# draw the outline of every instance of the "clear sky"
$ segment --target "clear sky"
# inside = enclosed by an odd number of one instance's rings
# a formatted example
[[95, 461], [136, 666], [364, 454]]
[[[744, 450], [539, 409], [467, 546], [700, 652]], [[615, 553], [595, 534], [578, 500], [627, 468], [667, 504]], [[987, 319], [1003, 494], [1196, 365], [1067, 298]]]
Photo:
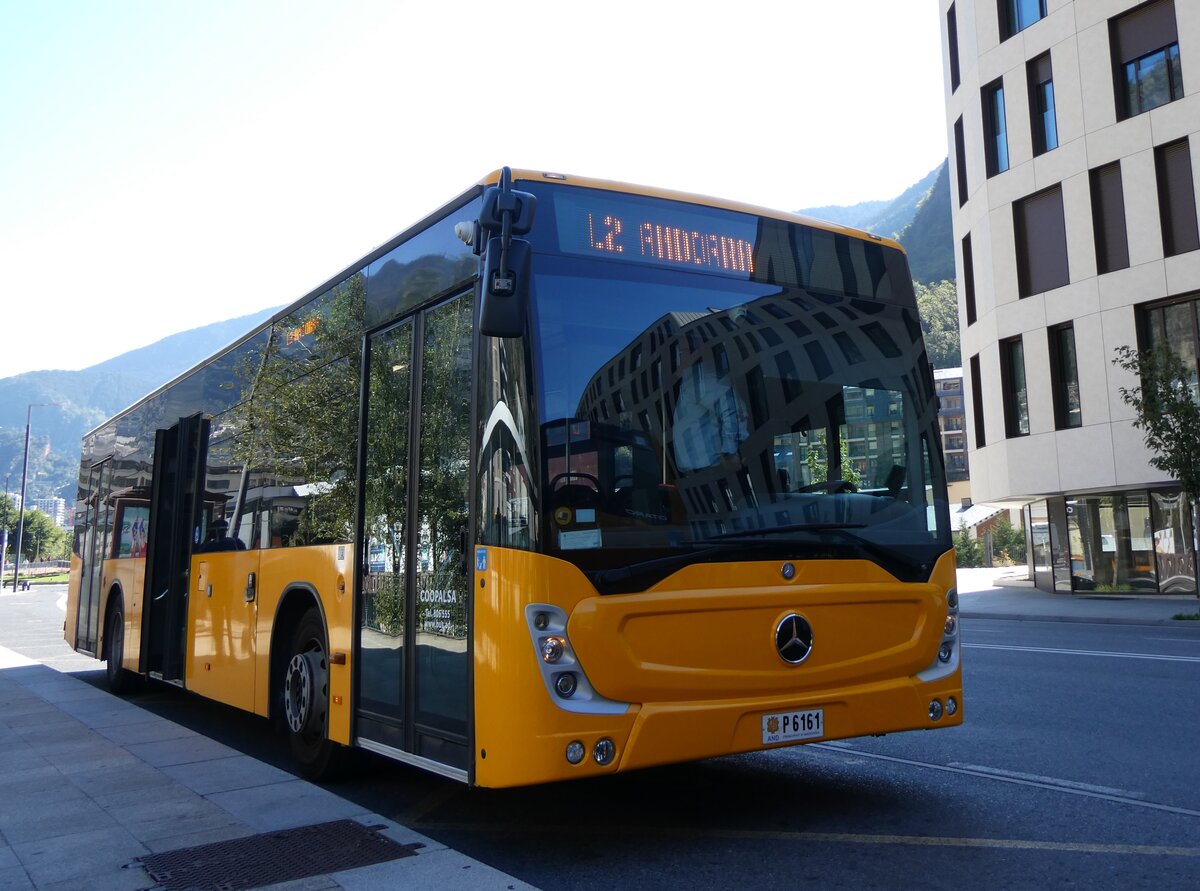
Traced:
[[787, 210], [893, 197], [940, 163], [947, 153], [937, 4], [929, 0], [739, 0], [643, 0], [597, 4], [524, 0], [363, 0], [341, 3], [300, 0], [38, 0], [0, 0], [0, 377], [45, 368], [79, 369], [178, 331], [292, 301], [492, 171], [506, 164], [679, 189]]

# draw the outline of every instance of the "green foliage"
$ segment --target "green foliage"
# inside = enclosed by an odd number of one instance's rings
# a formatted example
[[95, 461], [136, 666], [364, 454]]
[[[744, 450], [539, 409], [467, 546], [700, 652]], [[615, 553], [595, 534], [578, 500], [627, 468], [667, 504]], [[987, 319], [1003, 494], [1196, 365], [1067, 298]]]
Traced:
[[[810, 442], [805, 457], [805, 462], [810, 472], [810, 484], [822, 483], [828, 481], [828, 457], [823, 444], [819, 442]], [[840, 440], [840, 452], [841, 458], [840, 479], [844, 480], [857, 488], [862, 486], [861, 475], [851, 462], [848, 441], [842, 436]]]
[[1136, 411], [1134, 426], [1143, 432], [1145, 445], [1153, 454], [1149, 464], [1177, 480], [1192, 504], [1200, 497], [1200, 399], [1195, 372], [1163, 344], [1151, 350], [1139, 352], [1128, 345], [1117, 348], [1113, 364], [1137, 376], [1141, 382], [1137, 387], [1119, 389], [1122, 400]]
[[1026, 562], [1026, 546], [1024, 530], [1013, 525], [1007, 513], [1002, 513], [992, 531], [993, 556], [1004, 563], [1019, 564]]
[[[25, 510], [21, 548], [22, 560], [32, 562], [65, 559], [69, 556], [69, 533], [56, 526], [49, 516], [35, 509]], [[20, 516], [14, 499], [10, 496], [7, 502], [0, 504], [0, 526], [9, 530], [8, 550], [6, 556], [11, 557], [16, 546]]]
[[965, 530], [959, 530], [953, 537], [956, 556], [956, 561], [958, 568], [977, 568], [983, 566], [983, 551], [978, 541]]
[[961, 358], [958, 309], [956, 286], [953, 281], [944, 280], [927, 286], [914, 281], [921, 326], [929, 359], [934, 368], [952, 368], [962, 366]]

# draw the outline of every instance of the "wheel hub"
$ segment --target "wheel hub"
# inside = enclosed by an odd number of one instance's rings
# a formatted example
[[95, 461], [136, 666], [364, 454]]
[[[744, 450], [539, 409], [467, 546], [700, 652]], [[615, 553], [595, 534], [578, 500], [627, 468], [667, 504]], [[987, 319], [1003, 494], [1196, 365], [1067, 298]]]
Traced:
[[284, 693], [285, 715], [290, 730], [294, 733], [301, 733], [306, 730], [314, 713], [314, 694], [319, 663], [318, 653], [300, 653], [293, 656], [288, 666], [284, 684]]

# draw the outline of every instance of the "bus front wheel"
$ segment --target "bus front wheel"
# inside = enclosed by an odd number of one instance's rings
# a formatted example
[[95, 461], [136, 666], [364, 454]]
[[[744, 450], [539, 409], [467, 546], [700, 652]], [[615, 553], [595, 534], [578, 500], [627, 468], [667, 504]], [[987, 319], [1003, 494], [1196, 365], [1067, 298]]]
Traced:
[[313, 779], [325, 778], [331, 771], [338, 746], [328, 739], [329, 683], [329, 667], [324, 627], [317, 609], [310, 609], [301, 618], [294, 632], [283, 682], [283, 705], [292, 756], [303, 776]]

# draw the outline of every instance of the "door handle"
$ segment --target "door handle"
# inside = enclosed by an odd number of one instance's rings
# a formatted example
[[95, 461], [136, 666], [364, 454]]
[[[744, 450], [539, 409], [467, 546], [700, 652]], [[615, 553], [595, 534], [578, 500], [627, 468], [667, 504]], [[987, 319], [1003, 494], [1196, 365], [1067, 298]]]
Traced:
[[245, 589], [245, 602], [253, 602], [256, 597], [256, 573], [250, 572], [247, 577], [247, 581]]

